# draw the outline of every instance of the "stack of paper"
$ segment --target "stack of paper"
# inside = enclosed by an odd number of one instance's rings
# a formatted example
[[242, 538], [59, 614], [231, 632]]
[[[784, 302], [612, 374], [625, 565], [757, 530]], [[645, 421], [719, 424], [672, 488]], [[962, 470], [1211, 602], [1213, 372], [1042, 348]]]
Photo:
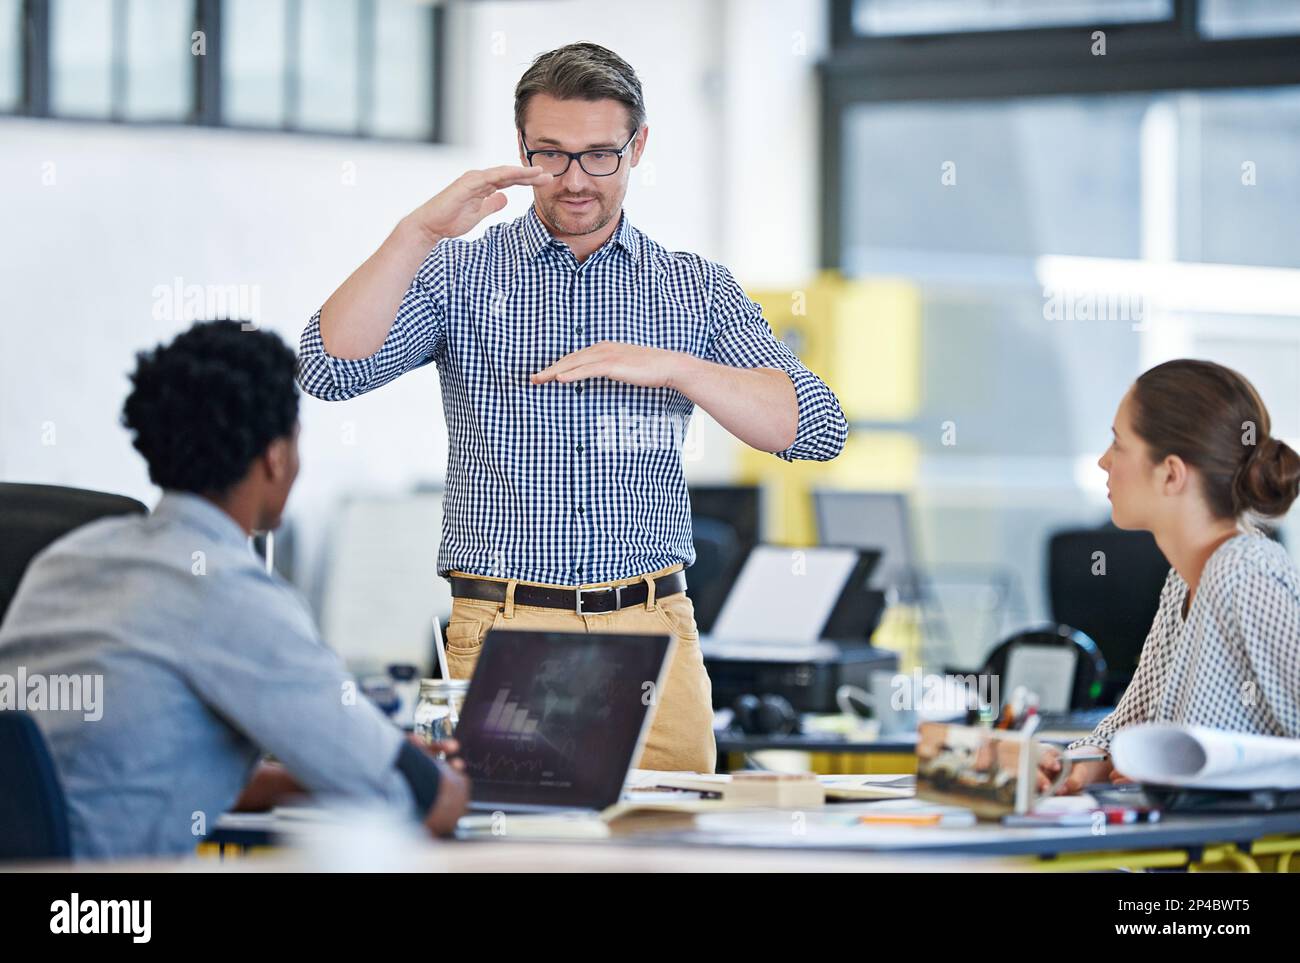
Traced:
[[731, 774], [708, 774], [664, 773], [655, 781], [658, 787], [715, 794], [728, 806], [792, 809], [819, 808], [825, 803], [826, 793], [816, 775], [809, 773], [792, 774], [762, 771], [741, 771]]

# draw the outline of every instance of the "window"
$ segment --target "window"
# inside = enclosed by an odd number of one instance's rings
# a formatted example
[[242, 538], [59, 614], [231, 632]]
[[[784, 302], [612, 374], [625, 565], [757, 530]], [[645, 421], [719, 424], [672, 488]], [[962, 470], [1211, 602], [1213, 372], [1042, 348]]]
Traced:
[[222, 96], [223, 120], [238, 126], [279, 128], [286, 124], [286, 89], [288, 14], [288, 0], [227, 0], [222, 9]]
[[1201, 0], [1198, 12], [1200, 30], [1206, 37], [1223, 38], [1288, 34], [1300, 34], [1300, 5], [1293, 0]]
[[[825, 267], [847, 267], [852, 249], [899, 243], [922, 225], [894, 222], [897, 238], [874, 238], [870, 233], [889, 230], [888, 206], [901, 201], [874, 190], [854, 165], [865, 164], [904, 182], [939, 176], [924, 150], [944, 143], [957, 175], [999, 179], [1008, 189], [1021, 164], [1023, 200], [1054, 192], [1069, 206], [1079, 195], [1055, 187], [1072, 178], [1077, 185], [1111, 175], [1125, 150], [1131, 156], [1136, 128], [1121, 95], [1187, 90], [1252, 89], [1247, 99], [1203, 99], [1207, 122], [1230, 128], [1239, 120], [1262, 132], [1263, 90], [1300, 85], [1300, 3], [1172, 0], [1156, 4], [1143, 0], [831, 0], [832, 50], [823, 67], [824, 124], [822, 249]], [[1037, 224], [1016, 226], [1006, 220], [1024, 213], [1005, 209], [980, 232], [981, 247], [1012, 254], [1028, 242], [1007, 232], [1034, 230], [1051, 246], [1087, 246], [1092, 221], [1084, 217], [1065, 237], [1051, 238], [1053, 219], [1039, 211]], [[1294, 206], [1267, 207], [1263, 191], [1229, 200], [1249, 213], [1236, 224], [1290, 241], [1283, 214]], [[973, 206], [992, 202], [951, 193], [931, 214], [952, 224], [949, 245], [968, 245]], [[1292, 129], [1285, 125], [1270, 138], [1259, 131], [1249, 145], [1261, 158], [1239, 157], [1233, 163], [1254, 162], [1257, 172], [1277, 167]], [[1108, 246], [1133, 247], [1133, 213], [1112, 209], [1106, 233]], [[1214, 141], [1210, 127], [1199, 148], [1206, 164], [1229, 164], [1223, 149], [1232, 139]], [[1282, 123], [1290, 125], [1289, 98], [1284, 93], [1275, 105]], [[1124, 29], [1096, 38], [1100, 23], [1124, 22]], [[1210, 217], [1221, 198], [1209, 192], [1203, 213]], [[1061, 142], [1078, 146], [1052, 159], [1047, 154]], [[1221, 239], [1204, 235], [1206, 257]], [[986, 136], [988, 124], [1002, 132], [1002, 141]], [[1057, 180], [1030, 181], [1049, 169]], [[1130, 133], [1127, 145], [1116, 139], [1125, 125]]]
[[946, 252], [991, 257], [1030, 258], [1044, 252], [1103, 257], [1139, 257], [1139, 143], [1148, 97], [1138, 95], [1100, 98], [1056, 97], [989, 101], [854, 105], [844, 116], [844, 168], [853, 172], [844, 185], [844, 268], [866, 268], [891, 252]]
[[[1097, 466], [1116, 407], [1137, 373], [1172, 357], [1205, 357], [1242, 370], [1266, 398], [1277, 436], [1300, 439], [1300, 178], [1300, 3], [1171, 0], [1162, 16], [1153, 3], [832, 0], [832, 46], [823, 66], [823, 264], [849, 277], [907, 285], [920, 324], [915, 376], [921, 395], [914, 417], [853, 423], [853, 431], [910, 436], [916, 445], [916, 513], [929, 563], [1010, 572], [1031, 602], [1031, 618], [1048, 617], [1042, 560], [1048, 533], [1065, 526], [1098, 524], [1107, 517], [1103, 474]], [[978, 644], [957, 638], [970, 662], [983, 656]], [[1108, 41], [1104, 55], [1092, 51], [1100, 28]], [[861, 319], [887, 331], [888, 316]]]
[[442, 34], [440, 6], [417, 0], [26, 0], [0, 0], [0, 113], [88, 120], [178, 123], [434, 141], [438, 133], [437, 71]]
[[430, 139], [433, 134], [434, 105], [433, 101], [440, 50], [433, 42], [433, 24], [423, 5], [406, 0], [377, 0], [376, 49], [384, 55], [375, 58], [369, 133], [378, 136], [419, 139]]
[[855, 0], [852, 9], [852, 24], [857, 33], [870, 36], [942, 33], [965, 30], [986, 31], [1085, 24], [1134, 22], [1168, 20], [1172, 14], [1172, 0]]
[[311, 130], [334, 131], [356, 131], [360, 125], [361, 27], [360, 9], [372, 10], [370, 4], [359, 5], [353, 0], [302, 0], [296, 53], [297, 75], [295, 84], [298, 95], [295, 126]]
[[22, 93], [22, 71], [23, 65], [20, 40], [22, 24], [22, 0], [0, 0], [0, 113], [13, 112], [20, 105]]
[[129, 119], [183, 121], [190, 116], [194, 104], [192, 34], [195, 28], [193, 4], [177, 0], [131, 0], [126, 6], [125, 55], [124, 59], [125, 85], [122, 115]]
[[51, 7], [50, 68], [51, 113], [65, 117], [108, 118], [113, 114], [115, 87], [119, 80], [116, 74], [114, 54], [116, 23], [113, 0], [54, 0]]

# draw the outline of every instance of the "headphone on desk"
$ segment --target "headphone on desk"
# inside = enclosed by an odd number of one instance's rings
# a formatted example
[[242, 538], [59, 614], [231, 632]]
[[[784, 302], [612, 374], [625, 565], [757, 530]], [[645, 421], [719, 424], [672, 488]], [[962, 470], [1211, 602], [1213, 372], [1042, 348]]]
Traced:
[[746, 735], [784, 735], [796, 733], [799, 727], [799, 716], [789, 701], [781, 695], [771, 694], [756, 695], [747, 692], [736, 698], [732, 706], [734, 724]]

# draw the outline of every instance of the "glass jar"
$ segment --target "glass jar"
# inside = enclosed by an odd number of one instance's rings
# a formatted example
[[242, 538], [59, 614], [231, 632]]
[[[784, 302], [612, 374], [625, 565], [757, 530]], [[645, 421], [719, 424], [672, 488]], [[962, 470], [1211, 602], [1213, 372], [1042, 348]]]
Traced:
[[418, 739], [426, 745], [451, 738], [455, 730], [469, 685], [469, 680], [421, 679], [414, 715], [414, 732]]

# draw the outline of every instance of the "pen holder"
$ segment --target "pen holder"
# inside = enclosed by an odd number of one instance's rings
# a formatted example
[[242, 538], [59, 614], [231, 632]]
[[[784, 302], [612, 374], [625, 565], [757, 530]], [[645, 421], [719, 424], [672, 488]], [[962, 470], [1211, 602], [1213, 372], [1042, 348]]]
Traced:
[[1043, 745], [1029, 733], [926, 721], [918, 730], [916, 794], [918, 798], [970, 808], [979, 819], [996, 820], [1007, 814], [1029, 812], [1043, 799], [1055, 794], [1069, 777], [1070, 760], [1062, 756], [1061, 771], [1045, 793], [1037, 793], [1038, 761]]

